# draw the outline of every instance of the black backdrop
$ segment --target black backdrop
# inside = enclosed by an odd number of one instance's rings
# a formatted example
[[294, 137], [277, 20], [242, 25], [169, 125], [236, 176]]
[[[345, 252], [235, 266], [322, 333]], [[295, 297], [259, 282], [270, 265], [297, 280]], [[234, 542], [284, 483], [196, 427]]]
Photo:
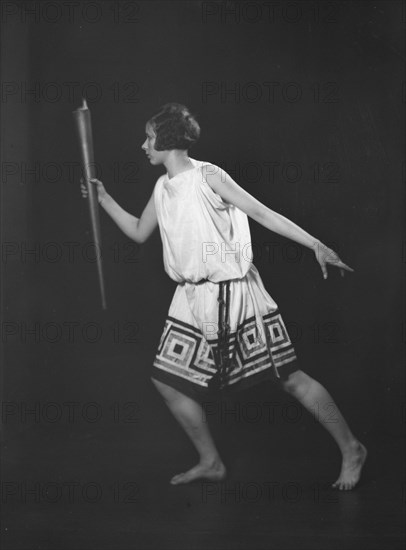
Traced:
[[[154, 429], [153, 413], [164, 423], [169, 416], [147, 377], [175, 286], [163, 271], [159, 231], [141, 248], [131, 243], [102, 211], [103, 256], [107, 286], [108, 311], [101, 311], [95, 265], [91, 260], [88, 208], [79, 191], [79, 153], [71, 111], [80, 104], [83, 89], [92, 113], [96, 158], [102, 179], [111, 195], [128, 211], [140, 215], [162, 170], [149, 165], [141, 150], [145, 121], [166, 101], [184, 102], [198, 115], [203, 135], [190, 156], [222, 165], [250, 193], [337, 250], [355, 272], [343, 278], [332, 267], [326, 282], [309, 252], [251, 222], [256, 264], [267, 288], [279, 306], [293, 338], [303, 369], [327, 385], [358, 432], [400, 434], [403, 425], [404, 265], [404, 81], [402, 29], [405, 21], [401, 2], [283, 2], [271, 9], [268, 3], [243, 3], [142, 1], [82, 3], [72, 11], [36, 1], [34, 12], [26, 12], [19, 2], [9, 3], [3, 14], [2, 116], [3, 264], [3, 400], [17, 405], [52, 402], [141, 402], [153, 414], [142, 418], [147, 429]], [[9, 428], [24, 432], [33, 420], [21, 423], [14, 412], [8, 415]], [[274, 390], [266, 385], [249, 393], [248, 397], [260, 400]]]

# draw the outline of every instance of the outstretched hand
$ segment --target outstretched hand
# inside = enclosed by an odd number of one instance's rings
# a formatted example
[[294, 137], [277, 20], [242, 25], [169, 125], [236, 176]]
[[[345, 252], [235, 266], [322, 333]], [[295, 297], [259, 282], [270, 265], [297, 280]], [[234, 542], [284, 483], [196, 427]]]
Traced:
[[316, 242], [314, 246], [314, 252], [317, 260], [321, 267], [324, 279], [326, 279], [328, 275], [326, 265], [329, 264], [333, 265], [339, 268], [342, 277], [344, 277], [346, 271], [354, 272], [354, 270], [344, 263], [334, 251], [326, 246], [320, 242]]

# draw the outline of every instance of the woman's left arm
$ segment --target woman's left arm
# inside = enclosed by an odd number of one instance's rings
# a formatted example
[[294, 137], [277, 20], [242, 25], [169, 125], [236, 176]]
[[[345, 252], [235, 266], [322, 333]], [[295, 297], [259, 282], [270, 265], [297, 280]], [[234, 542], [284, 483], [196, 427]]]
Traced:
[[303, 245], [313, 250], [317, 260], [321, 267], [324, 278], [327, 279], [327, 271], [326, 264], [332, 264], [339, 268], [342, 276], [344, 276], [344, 271], [355, 271], [351, 268], [342, 262], [336, 253], [289, 219], [274, 211], [267, 207], [239, 186], [225, 171], [214, 166], [206, 167], [202, 167], [202, 174], [211, 188], [227, 202], [234, 205], [245, 213], [250, 217], [268, 229]]

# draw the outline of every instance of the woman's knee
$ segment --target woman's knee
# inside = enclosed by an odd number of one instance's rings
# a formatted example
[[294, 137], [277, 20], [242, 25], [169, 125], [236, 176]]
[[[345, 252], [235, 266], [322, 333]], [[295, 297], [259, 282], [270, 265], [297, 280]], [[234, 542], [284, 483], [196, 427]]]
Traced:
[[295, 396], [299, 396], [306, 393], [312, 380], [306, 373], [300, 370], [292, 372], [287, 379], [282, 380], [282, 387], [286, 392]]

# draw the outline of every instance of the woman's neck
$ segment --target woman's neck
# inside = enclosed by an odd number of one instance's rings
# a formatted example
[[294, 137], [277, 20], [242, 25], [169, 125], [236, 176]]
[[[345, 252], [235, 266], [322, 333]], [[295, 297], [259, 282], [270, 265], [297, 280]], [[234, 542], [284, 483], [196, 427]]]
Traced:
[[190, 169], [194, 167], [194, 166], [186, 151], [180, 154], [174, 150], [173, 150], [166, 160], [164, 164], [168, 174], [168, 178], [172, 178], [180, 173]]

